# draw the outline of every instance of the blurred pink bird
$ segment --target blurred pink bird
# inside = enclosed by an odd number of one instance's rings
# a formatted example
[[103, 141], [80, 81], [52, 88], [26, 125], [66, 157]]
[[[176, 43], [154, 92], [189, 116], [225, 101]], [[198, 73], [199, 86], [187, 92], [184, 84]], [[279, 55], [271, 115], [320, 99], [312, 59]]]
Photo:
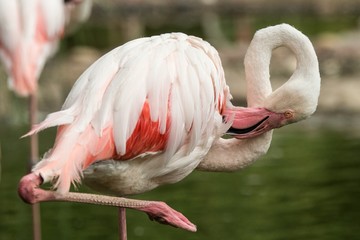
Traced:
[[[54, 146], [35, 167], [32, 173], [26, 176], [20, 182], [19, 191], [21, 198], [30, 203], [53, 200], [101, 202], [112, 205], [134, 208], [148, 213], [153, 219], [192, 231], [197, 228], [181, 214], [168, 208], [164, 203], [117, 198], [102, 200], [96, 195], [83, 195], [69, 192], [71, 183], [79, 182], [83, 176], [86, 184], [97, 190], [118, 195], [136, 194], [148, 191], [161, 185], [180, 181], [195, 169], [210, 171], [235, 171], [249, 164], [267, 152], [270, 144], [272, 129], [307, 118], [315, 111], [319, 95], [320, 81], [317, 57], [309, 39], [300, 32], [289, 25], [284, 24], [260, 30], [256, 33], [245, 58], [246, 77], [248, 85], [248, 108], [233, 106], [230, 101], [231, 95], [225, 81], [223, 69], [217, 51], [208, 43], [199, 38], [179, 33], [173, 33], [133, 40], [111, 51], [99, 59], [80, 76], [67, 98], [61, 111], [50, 114], [44, 121], [34, 127], [27, 135], [32, 135], [48, 127], [59, 126]], [[272, 92], [269, 77], [269, 66], [272, 49], [284, 45], [291, 49], [297, 57], [298, 65], [293, 75], [283, 86]], [[55, 181], [56, 192], [46, 191], [39, 188], [40, 183]], [[226, 133], [236, 137], [231, 139], [220, 138]]]
[[[29, 119], [30, 125], [33, 125], [37, 119], [37, 94], [38, 82], [40, 75], [47, 60], [56, 52], [59, 39], [63, 36], [64, 29], [66, 18], [66, 11], [70, 11], [69, 5], [74, 5], [80, 3], [80, 0], [67, 1], [67, 9], [63, 0], [0, 0], [0, 56], [8, 76], [8, 85], [18, 96], [29, 97]], [[40, 220], [39, 206], [33, 205], [32, 209], [33, 217], [34, 239], [41, 239]], [[28, 164], [30, 168], [38, 161], [38, 145], [37, 136], [32, 136], [30, 142], [30, 156]]]
[[4, 63], [5, 69], [9, 76], [8, 81], [9, 87], [15, 91], [19, 96], [28, 96], [37, 90], [37, 82], [46, 61], [56, 51], [58, 40], [63, 35], [65, 20], [65, 12], [63, 0], [15, 0], [11, 1], [5, 0], [0, 0], [0, 57]]

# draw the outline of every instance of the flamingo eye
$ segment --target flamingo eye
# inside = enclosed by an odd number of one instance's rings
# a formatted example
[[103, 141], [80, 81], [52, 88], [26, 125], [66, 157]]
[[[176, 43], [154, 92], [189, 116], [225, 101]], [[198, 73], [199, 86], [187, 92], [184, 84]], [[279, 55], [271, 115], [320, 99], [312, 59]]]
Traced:
[[286, 119], [290, 119], [293, 118], [294, 114], [291, 110], [288, 110], [284, 112], [284, 115]]

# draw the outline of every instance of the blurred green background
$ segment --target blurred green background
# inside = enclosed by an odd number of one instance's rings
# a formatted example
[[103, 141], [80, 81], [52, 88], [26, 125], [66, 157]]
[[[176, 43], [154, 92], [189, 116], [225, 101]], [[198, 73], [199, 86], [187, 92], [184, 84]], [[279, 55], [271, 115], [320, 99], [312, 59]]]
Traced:
[[[94, 1], [91, 17], [87, 21], [72, 28], [60, 44], [58, 53], [47, 63], [40, 80], [40, 121], [48, 113], [59, 109], [77, 77], [102, 54], [134, 38], [162, 33], [179, 31], [199, 36], [208, 41], [218, 49], [223, 63], [227, 80], [236, 102], [245, 105], [243, 58], [250, 40], [257, 29], [284, 22], [291, 24], [309, 36], [315, 47], [319, 59], [322, 78], [322, 89], [318, 110], [313, 117], [303, 122], [274, 131], [273, 142], [268, 154], [244, 170], [234, 173], [214, 173], [194, 172], [180, 183], [164, 186], [135, 198], [161, 200], [183, 213], [198, 226], [198, 233], [191, 233], [150, 222], [144, 214], [128, 210], [128, 239], [235, 239], [258, 240], [299, 239], [360, 239], [360, 157], [360, 30], [359, 25], [360, 1], [284, 1], [280, 0], [266, 1], [159, 1]], [[7, 89], [6, 76], [0, 66], [0, 156], [1, 160], [0, 195], [0, 239], [32, 239], [30, 208], [17, 197], [17, 183], [26, 171], [25, 162], [29, 154], [28, 139], [19, 139], [29, 128], [27, 124], [27, 100], [18, 98]], [[117, 210], [109, 207], [64, 203], [41, 203], [43, 239], [117, 239]], [[295, 59], [289, 51], [281, 48], [274, 51], [271, 66], [272, 86], [280, 86], [291, 74], [295, 65]], [[40, 134], [40, 154], [46, 152], [52, 145], [56, 129], [49, 129]], [[80, 191], [90, 191], [85, 187], [81, 187]]]

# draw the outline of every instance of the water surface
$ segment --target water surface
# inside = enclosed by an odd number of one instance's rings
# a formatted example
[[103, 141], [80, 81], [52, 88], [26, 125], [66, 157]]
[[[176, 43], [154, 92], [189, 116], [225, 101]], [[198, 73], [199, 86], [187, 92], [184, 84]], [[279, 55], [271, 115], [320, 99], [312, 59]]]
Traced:
[[[360, 138], [348, 131], [336, 130], [325, 127], [314, 132], [299, 125], [295, 125], [275, 131], [271, 149], [267, 155], [248, 168], [235, 173], [217, 173], [195, 172], [180, 183], [159, 188], [149, 193], [137, 196], [137, 198], [165, 201], [174, 208], [182, 212], [198, 226], [198, 233], [191, 233], [152, 222], [142, 213], [128, 210], [128, 240], [143, 239], [243, 239], [249, 240], [310, 239], [360, 239], [359, 227], [360, 223]], [[31, 239], [30, 207], [19, 199], [16, 192], [18, 180], [25, 172], [25, 163], [28, 153], [28, 139], [17, 139], [26, 131], [26, 127], [1, 126], [0, 131], [2, 154], [2, 172], [0, 186], [0, 239]], [[72, 203], [43, 203], [41, 206], [43, 239], [117, 239], [117, 210], [113, 208]], [[40, 135], [42, 154], [49, 148], [53, 140], [54, 130], [49, 130]], [[89, 190], [81, 187], [82, 192]]]

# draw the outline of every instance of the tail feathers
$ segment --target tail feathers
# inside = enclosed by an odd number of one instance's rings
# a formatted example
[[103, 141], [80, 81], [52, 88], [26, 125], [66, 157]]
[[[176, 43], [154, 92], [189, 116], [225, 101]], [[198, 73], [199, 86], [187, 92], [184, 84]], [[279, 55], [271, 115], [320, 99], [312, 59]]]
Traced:
[[114, 156], [115, 150], [115, 146], [112, 137], [112, 127], [105, 130], [100, 138], [95, 132], [95, 131], [90, 124], [82, 133], [73, 129], [73, 126], [67, 125], [60, 131], [58, 131], [54, 147], [50, 152], [45, 155], [43, 160], [37, 164], [33, 170], [36, 173], [42, 176], [45, 182], [53, 181], [55, 180], [53, 187], [61, 194], [67, 193], [69, 190], [72, 184], [80, 183], [83, 176], [83, 170], [98, 159], [108, 159]]
[[60, 159], [56, 157], [51, 157], [51, 158], [43, 160], [33, 169], [33, 172], [39, 175], [43, 178], [44, 182], [49, 182], [53, 183], [53, 189], [56, 189], [58, 193], [63, 194], [69, 192], [72, 183], [74, 185], [81, 182], [82, 174], [81, 166], [79, 170], [78, 167], [73, 165], [77, 164], [72, 161], [68, 161], [64, 162]]
[[73, 110], [70, 108], [68, 109], [52, 113], [47, 116], [45, 120], [38, 124], [34, 125], [30, 131], [21, 137], [22, 138], [35, 134], [45, 129], [50, 127], [62, 125], [69, 124], [74, 121], [74, 115]]
[[18, 48], [13, 52], [13, 56], [10, 57], [10, 61], [8, 65], [9, 67], [9, 75], [8, 82], [10, 89], [14, 90], [18, 95], [22, 97], [26, 97], [35, 92], [37, 87], [36, 67], [30, 59], [29, 55], [26, 51], [22, 51], [24, 46], [18, 46]]
[[87, 157], [87, 151], [84, 151], [84, 150], [81, 146], [77, 145], [75, 149], [72, 152], [69, 157], [69, 161], [66, 161], [63, 167], [62, 168], [58, 178], [54, 186], [57, 190], [59, 193], [63, 194], [69, 191], [72, 183], [75, 187], [76, 185], [81, 183], [81, 180], [83, 176], [83, 163], [82, 159], [86, 159]]
[[35, 92], [37, 88], [37, 82], [35, 81], [29, 81], [25, 79], [20, 78], [15, 78], [9, 77], [8, 79], [8, 83], [9, 89], [13, 90], [18, 96], [22, 97], [26, 97]]
[[82, 145], [77, 143], [78, 134], [71, 134], [64, 137], [60, 136], [53, 149], [49, 153], [45, 154], [44, 158], [34, 167], [33, 172], [40, 175], [44, 180], [44, 182], [54, 182], [53, 186], [58, 192], [63, 194], [69, 191], [72, 183], [81, 182], [83, 164], [89, 152], [85, 150]]

